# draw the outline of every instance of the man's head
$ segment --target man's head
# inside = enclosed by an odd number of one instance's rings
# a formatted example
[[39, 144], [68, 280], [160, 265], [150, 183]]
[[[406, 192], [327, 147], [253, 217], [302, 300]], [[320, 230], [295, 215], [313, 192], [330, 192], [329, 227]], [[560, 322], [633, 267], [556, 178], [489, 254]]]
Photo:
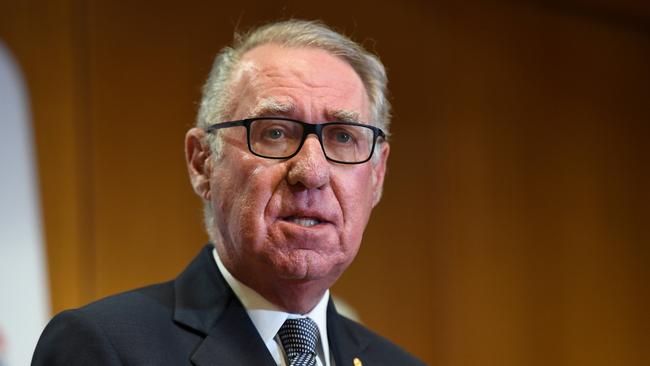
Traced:
[[[385, 98], [386, 73], [377, 58], [367, 53], [354, 42], [318, 23], [299, 21], [290, 21], [266, 26], [238, 39], [234, 47], [225, 49], [218, 56], [204, 91], [196, 128], [191, 129], [186, 136], [186, 154], [193, 187], [205, 202], [207, 229], [224, 264], [235, 277], [286, 310], [305, 313], [310, 310], [350, 263], [357, 253], [370, 213], [380, 198], [389, 150], [388, 143], [379, 137], [372, 160], [358, 164], [340, 164], [327, 159], [316, 134], [308, 134], [296, 156], [284, 159], [270, 159], [254, 155], [249, 144], [251, 137], [244, 125], [207, 133], [205, 128], [215, 123], [259, 117], [280, 117], [302, 121], [309, 124], [337, 121], [370, 124], [387, 130], [389, 121], [389, 105]], [[285, 133], [273, 128], [272, 133]]]

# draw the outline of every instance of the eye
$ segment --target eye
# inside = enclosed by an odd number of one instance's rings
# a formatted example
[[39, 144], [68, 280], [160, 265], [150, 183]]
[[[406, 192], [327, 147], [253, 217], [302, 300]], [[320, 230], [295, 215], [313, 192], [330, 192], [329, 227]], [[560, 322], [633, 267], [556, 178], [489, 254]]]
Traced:
[[278, 128], [273, 128], [265, 131], [265, 133], [266, 137], [273, 140], [277, 140], [282, 138], [286, 135], [285, 134], [283, 130]]
[[329, 125], [325, 133], [324, 134], [326, 138], [330, 143], [335, 144], [341, 147], [346, 146], [350, 146], [354, 145], [358, 142], [359, 136], [359, 131], [355, 131], [355, 126], [339, 125]]
[[344, 131], [339, 131], [335, 133], [334, 137], [337, 142], [344, 143], [348, 143], [352, 138], [352, 136], [348, 133]]

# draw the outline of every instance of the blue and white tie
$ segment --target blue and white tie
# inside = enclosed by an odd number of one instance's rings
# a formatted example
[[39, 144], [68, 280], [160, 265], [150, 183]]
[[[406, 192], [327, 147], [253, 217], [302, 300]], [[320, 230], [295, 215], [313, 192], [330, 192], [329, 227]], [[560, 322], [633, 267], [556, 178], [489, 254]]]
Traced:
[[287, 356], [289, 366], [316, 366], [316, 346], [319, 336], [319, 332], [317, 324], [311, 318], [299, 318], [297, 319], [287, 319], [278, 332], [281, 341]]

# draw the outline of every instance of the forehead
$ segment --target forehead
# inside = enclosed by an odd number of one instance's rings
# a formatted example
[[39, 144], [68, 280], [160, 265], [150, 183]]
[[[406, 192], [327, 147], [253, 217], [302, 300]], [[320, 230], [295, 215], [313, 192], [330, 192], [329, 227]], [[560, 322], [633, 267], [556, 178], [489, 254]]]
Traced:
[[[332, 118], [338, 115], [357, 115], [360, 120], [367, 121], [369, 116], [369, 102], [365, 87], [359, 76], [347, 62], [320, 49], [301, 47], [286, 47], [275, 44], [264, 44], [245, 53], [233, 75], [232, 90], [232, 111], [235, 118], [244, 118], [265, 112], [264, 105], [273, 105], [282, 106], [278, 112], [284, 112], [304, 119]], [[271, 100], [276, 103], [267, 103]]]

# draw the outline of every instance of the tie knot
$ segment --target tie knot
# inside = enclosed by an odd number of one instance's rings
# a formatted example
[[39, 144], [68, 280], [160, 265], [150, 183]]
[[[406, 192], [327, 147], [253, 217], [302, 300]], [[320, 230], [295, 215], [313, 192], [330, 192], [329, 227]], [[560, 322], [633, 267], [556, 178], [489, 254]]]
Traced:
[[301, 354], [306, 354], [316, 355], [316, 343], [319, 336], [319, 332], [317, 324], [311, 318], [299, 318], [297, 319], [287, 319], [278, 332], [279, 336], [288, 358], [291, 360]]

